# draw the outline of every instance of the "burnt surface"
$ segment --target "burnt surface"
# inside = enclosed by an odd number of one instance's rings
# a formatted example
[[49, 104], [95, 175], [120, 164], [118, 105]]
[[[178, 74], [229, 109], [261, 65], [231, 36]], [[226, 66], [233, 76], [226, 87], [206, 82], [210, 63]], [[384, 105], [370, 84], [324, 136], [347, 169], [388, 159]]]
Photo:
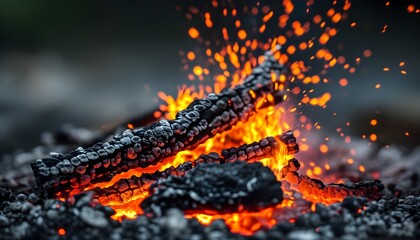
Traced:
[[275, 176], [269, 168], [264, 166], [260, 163], [246, 163], [238, 161], [237, 162], [221, 164], [203, 164], [198, 166], [182, 177], [172, 177], [160, 180], [151, 186], [150, 191], [152, 195], [144, 200], [141, 205], [143, 210], [148, 213], [159, 216], [168, 209], [175, 207], [190, 213], [194, 212], [205, 213], [229, 213], [247, 211], [257, 211], [272, 205], [279, 204], [282, 200], [282, 196], [281, 183], [277, 181]]
[[140, 176], [133, 176], [127, 179], [121, 179], [108, 188], [94, 188], [95, 195], [103, 205], [109, 205], [120, 204], [126, 201], [128, 201], [136, 196], [141, 195], [144, 190], [149, 188], [150, 184], [158, 180], [167, 178], [173, 176], [183, 176], [196, 166], [205, 163], [213, 163], [222, 164], [238, 160], [248, 162], [252, 162], [260, 160], [264, 158], [271, 158], [280, 153], [282, 148], [285, 148], [287, 154], [292, 154], [298, 152], [299, 148], [296, 139], [291, 131], [288, 131], [276, 137], [269, 137], [262, 139], [259, 141], [223, 150], [221, 156], [217, 153], [213, 152], [208, 154], [201, 154], [196, 160], [189, 162], [185, 162], [175, 167], [172, 166], [162, 171], [156, 171], [153, 173], [145, 173]]
[[347, 182], [343, 184], [338, 184], [332, 183], [328, 184], [324, 184], [321, 180], [297, 173], [300, 167], [300, 164], [297, 159], [291, 159], [285, 167], [283, 167], [281, 171], [283, 179], [289, 183], [291, 183], [293, 188], [297, 190], [307, 198], [315, 202], [332, 203], [340, 202], [346, 197], [351, 196], [364, 197], [370, 200], [379, 200], [382, 196], [382, 192], [384, 189], [384, 184], [379, 180], [367, 180], [354, 183], [352, 182]]
[[[301, 164], [294, 158], [281, 172], [283, 176], [283, 189], [287, 189], [283, 201], [293, 199], [294, 208], [285, 208], [275, 209], [272, 219], [277, 219], [277, 224], [271, 229], [263, 227], [250, 237], [232, 233], [223, 221], [216, 221], [205, 227], [194, 219], [185, 219], [181, 206], [184, 202], [171, 206], [165, 206], [166, 200], [161, 201], [164, 208], [160, 209], [161, 214], [139, 215], [134, 220], [114, 221], [110, 216], [115, 212], [97, 201], [90, 192], [68, 198], [66, 202], [54, 199], [45, 199], [33, 189], [34, 179], [28, 162], [40, 157], [47, 163], [62, 162], [59, 172], [67, 176], [72, 175], [71, 169], [65, 160], [66, 155], [55, 154], [50, 158], [44, 158], [46, 151], [65, 152], [74, 144], [81, 146], [98, 135], [91, 132], [89, 138], [81, 137], [71, 128], [64, 135], [71, 137], [62, 136], [46, 146], [41, 146], [30, 152], [22, 152], [0, 158], [0, 239], [231, 239], [420, 239], [420, 221], [419, 172], [417, 167], [420, 154], [415, 151], [408, 157], [395, 147], [391, 153], [387, 150], [370, 154], [366, 158], [377, 165], [367, 164], [367, 172], [373, 169], [385, 174], [380, 179], [385, 179], [387, 188], [383, 190], [382, 182], [353, 180], [342, 184], [325, 184], [320, 180], [300, 175], [296, 172]], [[202, 155], [195, 161], [152, 174], [145, 174], [140, 181], [142, 188], [147, 188], [154, 181], [172, 176], [183, 176], [194, 167], [208, 163], [219, 163], [230, 164], [234, 161], [252, 162], [263, 157], [272, 157], [276, 152], [277, 145], [273, 138], [267, 138], [258, 142], [226, 150], [219, 154], [212, 153]], [[317, 196], [315, 203], [332, 195], [334, 202], [340, 202], [328, 206], [316, 204], [313, 211], [308, 213], [311, 203], [289, 187], [299, 191], [306, 195]], [[100, 156], [98, 159], [88, 159], [84, 166], [93, 166], [97, 174], [113, 165], [107, 161], [108, 157]], [[125, 179], [104, 195], [113, 192], [114, 196], [126, 196], [126, 186], [137, 188], [129, 181], [134, 178]], [[298, 152], [296, 140], [290, 132], [279, 136], [290, 152]], [[121, 166], [134, 166], [127, 154], [131, 145], [120, 147], [122, 165], [115, 166], [117, 170], [126, 171]], [[339, 179], [347, 176], [342, 172], [333, 170]], [[121, 139], [131, 132], [127, 132], [115, 136]], [[63, 177], [63, 186], [72, 186]], [[172, 188], [163, 180], [165, 189]], [[209, 181], [198, 181], [202, 185], [207, 185]], [[294, 193], [292, 197], [286, 196], [289, 191]], [[217, 175], [211, 180], [217, 183]], [[89, 177], [94, 176], [89, 169]], [[384, 153], [388, 156], [384, 162]], [[361, 179], [370, 179], [367, 175]], [[115, 143], [115, 138], [109, 142]], [[186, 187], [191, 186], [185, 182]]]
[[252, 73], [245, 79], [244, 83], [237, 86], [232, 89], [228, 88], [222, 90], [220, 94], [209, 94], [206, 98], [193, 101], [185, 110], [178, 113], [175, 120], [162, 120], [145, 127], [132, 130], [128, 129], [121, 134], [115, 135], [113, 139], [105, 143], [99, 142], [88, 148], [80, 147], [67, 153], [51, 153], [50, 157], [39, 159], [32, 163], [32, 168], [39, 186], [44, 189], [48, 196], [56, 196], [67, 197], [71, 190], [79, 191], [93, 183], [108, 181], [116, 174], [127, 171], [132, 168], [155, 165], [168, 156], [172, 156], [185, 149], [192, 149], [217, 134], [231, 128], [239, 121], [246, 121], [256, 110], [256, 104], [267, 94], [278, 94], [276, 87], [279, 83], [272, 82], [271, 74], [280, 74], [282, 67], [273, 56], [271, 52], [267, 52], [263, 63], [253, 69]]
[[[330, 205], [316, 204], [314, 212], [303, 214], [298, 205], [286, 211], [279, 211], [273, 218], [278, 219], [278, 223], [270, 230], [264, 229], [249, 237], [231, 233], [223, 221], [217, 221], [208, 226], [204, 226], [193, 219], [185, 219], [183, 213], [178, 209], [167, 210], [161, 217], [152, 217], [140, 216], [133, 220], [115, 221], [111, 219], [112, 209], [97, 204], [90, 194], [70, 198], [68, 202], [41, 199], [32, 191], [29, 184], [24, 182], [14, 183], [21, 179], [16, 176], [22, 176], [22, 179], [31, 178], [27, 155], [36, 157], [37, 151], [29, 153], [20, 153], [3, 160], [1, 171], [5, 171], [7, 165], [8, 176], [2, 172], [1, 185], [9, 188], [0, 190], [0, 239], [152, 239], [301, 239], [420, 239], [420, 217], [420, 200], [418, 189], [418, 178], [412, 178], [414, 189], [390, 193], [388, 183], [381, 200], [368, 202], [365, 198], [354, 197], [346, 198], [340, 203]], [[281, 171], [286, 177], [288, 172], [296, 172], [300, 166], [297, 160], [293, 160]], [[392, 155], [388, 162], [410, 161], [402, 155]], [[294, 204], [304, 201], [299, 194], [294, 194]], [[388, 182], [392, 182], [392, 176], [397, 179], [399, 175], [395, 174], [387, 176]], [[382, 161], [381, 154], [376, 157], [371, 157], [378, 163]], [[284, 179], [282, 188], [287, 188], [290, 183]], [[418, 159], [414, 154], [409, 156], [413, 163]], [[337, 171], [338, 178], [344, 176], [342, 172]], [[296, 211], [291, 217], [287, 217], [291, 211]], [[61, 147], [51, 146], [50, 149], [61, 149]], [[416, 174], [416, 170], [413, 166], [411, 174]], [[352, 187], [351, 183], [345, 183], [345, 187]], [[417, 195], [405, 195], [408, 191]], [[29, 194], [18, 194], [23, 191]], [[395, 184], [401, 183], [394, 179]], [[290, 219], [295, 219], [291, 224]], [[10, 162], [18, 165], [8, 164]], [[408, 174], [407, 169], [404, 173]]]

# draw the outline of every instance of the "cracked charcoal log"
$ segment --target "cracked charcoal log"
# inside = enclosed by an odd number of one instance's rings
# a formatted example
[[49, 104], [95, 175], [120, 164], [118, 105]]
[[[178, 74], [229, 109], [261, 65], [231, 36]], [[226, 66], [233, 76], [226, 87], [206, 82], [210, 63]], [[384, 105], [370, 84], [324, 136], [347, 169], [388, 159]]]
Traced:
[[342, 184], [324, 184], [321, 180], [298, 174], [297, 171], [300, 167], [298, 160], [292, 158], [288, 163], [281, 171], [283, 178], [289, 183], [293, 184], [294, 188], [298, 191], [307, 199], [313, 202], [321, 202], [326, 204], [330, 204], [340, 202], [347, 196], [365, 197], [369, 200], [376, 200], [381, 199], [384, 186], [380, 180], [368, 181], [363, 181], [355, 183], [349, 182]]
[[314, 202], [322, 202], [326, 204], [336, 203], [342, 201], [346, 197], [350, 196], [365, 197], [370, 200], [377, 200], [381, 198], [382, 194], [381, 192], [384, 188], [384, 186], [380, 180], [368, 181], [363, 181], [355, 183], [341, 184], [323, 184], [322, 181], [305, 176], [300, 176], [298, 186], [299, 184], [298, 190], [305, 196], [310, 196], [310, 200]]
[[[127, 171], [131, 168], [155, 165], [165, 158], [177, 154], [180, 150], [192, 149], [217, 134], [231, 128], [239, 121], [245, 121], [254, 113], [257, 101], [268, 94], [276, 94], [278, 82], [274, 83], [271, 79], [271, 73], [280, 74], [282, 67], [271, 52], [267, 52], [263, 63], [253, 69], [252, 73], [245, 79], [244, 83], [231, 89], [227, 88], [222, 90], [220, 94], [209, 94], [206, 98], [194, 100], [185, 110], [178, 113], [175, 120], [163, 120], [145, 127], [132, 130], [128, 129], [122, 134], [115, 135], [113, 139], [104, 143], [100, 142], [89, 148], [80, 147], [68, 153], [51, 153], [50, 157], [37, 160], [31, 164], [38, 186], [43, 190], [47, 196], [53, 196], [68, 197], [71, 190], [76, 193], [93, 183], [108, 181], [116, 174]], [[250, 91], [252, 91], [256, 97], [252, 97]]]
[[282, 199], [281, 183], [276, 180], [276, 177], [271, 170], [258, 162], [248, 163], [237, 161], [232, 163], [218, 164], [212, 163], [199, 165], [193, 169], [183, 177], [172, 176], [166, 179], [161, 179], [151, 185], [150, 192], [153, 194], [147, 198], [142, 202], [141, 206], [145, 213], [159, 216], [171, 208], [177, 208], [190, 213], [203, 213], [207, 214], [218, 213], [225, 213], [257, 211], [270, 206], [280, 203]]
[[[151, 183], [161, 179], [167, 178], [171, 176], [183, 176], [194, 167], [204, 163], [221, 163], [232, 162], [238, 160], [249, 162], [252, 162], [275, 156], [281, 152], [280, 148], [287, 148], [286, 153], [291, 154], [298, 152], [298, 144], [296, 143], [296, 139], [291, 131], [288, 131], [275, 138], [273, 137], [268, 137], [256, 142], [249, 144], [245, 144], [236, 148], [227, 149], [222, 151], [222, 156], [215, 152], [207, 154], [200, 155], [195, 161], [183, 163], [176, 167], [172, 166], [162, 171], [157, 171], [151, 174], [149, 173], [145, 173], [138, 177], [134, 176], [128, 179], [121, 179], [108, 188], [94, 188], [93, 190], [100, 203], [106, 205], [112, 205], [119, 204], [133, 200], [144, 195], [142, 194], [147, 191]], [[278, 139], [282, 142], [280, 143], [275, 139]]]
[[[239, 147], [227, 149], [222, 151], [222, 155], [226, 162], [231, 162], [236, 160], [247, 161], [257, 161], [263, 158], [274, 157], [281, 153], [282, 146], [279, 146], [277, 141], [272, 137], [268, 137], [261, 140], [257, 143], [255, 142], [251, 144], [245, 144]], [[276, 137], [285, 145], [286, 149], [285, 151], [287, 155], [297, 153], [299, 149], [298, 145], [292, 131], [288, 131]], [[269, 145], [268, 151], [263, 151], [261, 156], [261, 148], [265, 148]]]

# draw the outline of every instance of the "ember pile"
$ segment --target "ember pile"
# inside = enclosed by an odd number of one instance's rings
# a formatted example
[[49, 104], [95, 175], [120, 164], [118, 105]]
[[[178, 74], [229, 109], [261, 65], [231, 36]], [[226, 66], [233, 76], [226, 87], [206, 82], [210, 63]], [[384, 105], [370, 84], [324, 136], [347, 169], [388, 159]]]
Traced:
[[[31, 153], [21, 154], [1, 161], [15, 167], [18, 161], [22, 162], [23, 168], [13, 168], [1, 178], [0, 199], [0, 235], [3, 239], [26, 238], [58, 239], [62, 238], [99, 239], [274, 239], [286, 238], [291, 239], [382, 238], [396, 239], [419, 238], [420, 196], [412, 190], [397, 195], [389, 190], [378, 180], [325, 184], [320, 180], [298, 173], [301, 164], [294, 156], [300, 149], [292, 131], [280, 132], [281, 127], [275, 128], [270, 134], [246, 143], [241, 135], [248, 127], [246, 123], [266, 118], [271, 124], [280, 125], [270, 117], [286, 98], [278, 45], [274, 45], [265, 54], [261, 63], [239, 84], [232, 88], [226, 88], [216, 94], [210, 93], [206, 98], [193, 100], [185, 110], [179, 112], [174, 120], [161, 120], [121, 131], [110, 137], [89, 147], [74, 147], [68, 141], [64, 143], [56, 136], [52, 145], [38, 149]], [[64, 139], [75, 139], [76, 144], [82, 143], [69, 131]], [[46, 151], [62, 151], [66, 153], [51, 152], [48, 157], [43, 156]], [[34, 175], [28, 172], [29, 160], [31, 165]], [[91, 142], [99, 136], [91, 135]], [[38, 160], [32, 161], [36, 153]]]

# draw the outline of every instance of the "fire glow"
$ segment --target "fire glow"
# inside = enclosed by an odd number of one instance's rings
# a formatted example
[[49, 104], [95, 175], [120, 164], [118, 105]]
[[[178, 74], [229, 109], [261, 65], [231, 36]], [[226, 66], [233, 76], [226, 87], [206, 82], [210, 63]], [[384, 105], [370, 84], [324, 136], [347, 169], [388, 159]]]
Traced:
[[[347, 12], [351, 7], [350, 1], [333, 1], [330, 7], [324, 13], [312, 14], [311, 10], [315, 3], [315, 0], [308, 0], [303, 10], [306, 15], [312, 18], [307, 21], [299, 21], [294, 14], [302, 9], [295, 6], [291, 0], [283, 0], [281, 8], [272, 9], [259, 2], [240, 9], [234, 7], [232, 2], [227, 6], [213, 0], [204, 12], [194, 7], [187, 7], [186, 18], [196, 25], [189, 28], [187, 33], [190, 38], [202, 45], [202, 52], [197, 50], [181, 52], [183, 68], [188, 74], [188, 79], [200, 83], [192, 86], [185, 85], [181, 86], [175, 98], [160, 91], [158, 95], [164, 102], [154, 114], [155, 119], [174, 119], [177, 113], [185, 109], [195, 98], [202, 98], [211, 93], [219, 93], [223, 88], [236, 86], [244, 81], [245, 77], [251, 74], [253, 68], [264, 61], [264, 56], [257, 57], [261, 52], [271, 50], [277, 60], [287, 68], [287, 72], [278, 76], [272, 74], [272, 81], [277, 83], [276, 90], [288, 92], [283, 99], [283, 103], [260, 109], [245, 122], [241, 121], [229, 131], [225, 131], [211, 138], [193, 150], [186, 150], [166, 159], [154, 166], [132, 169], [118, 175], [108, 182], [96, 183], [84, 190], [110, 187], [119, 180], [166, 169], [196, 159], [203, 153], [220, 152], [224, 149], [238, 146], [242, 144], [254, 142], [269, 136], [275, 136], [293, 128], [294, 135], [300, 138], [301, 151], [320, 151], [323, 155], [329, 152], [327, 141], [319, 146], [310, 146], [306, 141], [307, 132], [321, 129], [321, 123], [312, 123], [301, 111], [303, 105], [326, 108], [333, 95], [328, 92], [316, 93], [310, 85], [323, 84], [334, 84], [345, 88], [350, 82], [345, 78], [334, 80], [327, 78], [328, 70], [335, 68], [341, 68], [353, 74], [362, 58], [353, 62], [327, 48], [328, 42], [340, 32], [334, 25], [349, 18]], [[278, 205], [264, 209], [258, 212], [246, 212], [226, 214], [186, 213], [186, 218], [195, 218], [206, 226], [217, 219], [223, 219], [233, 232], [249, 235], [260, 229], [273, 227], [278, 222], [274, 216], [279, 209], [293, 207], [293, 197], [289, 189], [283, 189], [288, 198]], [[98, 202], [111, 206], [116, 212], [114, 219], [134, 218], [143, 212], [139, 205], [149, 194], [149, 184], [137, 190], [133, 196], [121, 196], [124, 202], [116, 201]], [[279, 181], [283, 178], [281, 171], [293, 156], [282, 151], [276, 157], [263, 159], [262, 163], [273, 171]], [[304, 187], [298, 189], [304, 198], [314, 203], [331, 204], [342, 200], [345, 196], [335, 197], [321, 196]], [[306, 168], [306, 174], [310, 177], [321, 177], [331, 166], [327, 163], [318, 165], [312, 161]], [[347, 144], [352, 140], [340, 130], [336, 130]], [[257, 106], [262, 105], [263, 101], [274, 102], [274, 96], [269, 94]], [[363, 57], [370, 57], [373, 53], [368, 49], [363, 52]], [[322, 70], [318, 73], [313, 73], [315, 64], [321, 66]], [[377, 141], [377, 135], [373, 133], [368, 137], [372, 142]], [[264, 37], [268, 31], [279, 34], [275, 36]], [[246, 19], [251, 17], [255, 20], [252, 27]], [[357, 167], [361, 173], [366, 171], [365, 167], [361, 165]], [[225, 19], [225, 25], [221, 25], [215, 19]], [[282, 51], [276, 51], [276, 45], [282, 45]], [[358, 25], [354, 22], [348, 24], [351, 28]], [[353, 160], [349, 158], [348, 164], [354, 164]], [[378, 123], [374, 118], [375, 123], [371, 122], [372, 127]], [[249, 94], [254, 97], [255, 93], [251, 90]], [[217, 34], [209, 35], [209, 32]]]
[[[193, 81], [197, 79], [201, 82], [198, 86], [182, 86], [175, 98], [160, 91], [159, 97], [165, 102], [154, 115], [157, 118], [174, 119], [176, 114], [187, 107], [195, 98], [203, 98], [207, 94], [213, 92], [218, 94], [223, 87], [239, 85], [243, 80], [262, 59], [256, 57], [258, 52], [266, 51], [278, 44], [283, 45], [283, 50], [276, 55], [280, 62], [289, 66], [289, 74], [280, 76], [278, 80], [282, 83], [299, 81], [306, 85], [325, 83], [330, 81], [321, 75], [308, 75], [306, 63], [315, 59], [323, 62], [325, 71], [329, 68], [340, 65], [351, 72], [356, 68], [347, 63], [344, 56], [335, 56], [325, 46], [329, 40], [337, 34], [337, 29], [327, 25], [337, 23], [347, 17], [347, 12], [352, 4], [346, 0], [340, 8], [336, 2], [323, 16], [318, 14], [313, 16], [312, 22], [301, 22], [293, 19], [292, 15], [295, 7], [291, 0], [284, 0], [283, 4], [284, 10], [271, 10], [270, 7], [257, 5], [244, 9], [229, 8], [220, 6], [218, 1], [213, 1], [209, 11], [201, 12], [196, 8], [189, 7], [186, 14], [187, 20], [193, 20], [204, 17], [204, 25], [191, 27], [187, 30], [189, 37], [204, 44], [204, 53], [191, 51], [181, 53], [184, 65], [183, 70], [192, 72], [187, 76], [189, 80]], [[302, 132], [320, 128], [319, 124], [311, 124], [308, 118], [296, 109], [302, 105], [308, 104], [314, 106], [325, 107], [331, 97], [331, 93], [324, 93], [319, 96], [314, 96], [313, 90], [302, 90], [298, 87], [282, 89], [285, 85], [280, 85], [280, 90], [284, 90], [302, 98], [297, 105], [288, 99], [280, 106], [269, 107], [260, 111], [245, 122], [241, 122], [231, 130], [218, 135], [208, 140], [193, 151], [184, 151], [158, 165], [151, 168], [134, 170], [121, 174], [106, 184], [96, 184], [95, 187], [106, 187], [110, 186], [119, 179], [176, 166], [186, 161], [196, 159], [200, 154], [213, 151], [218, 153], [223, 149], [259, 140], [265, 137], [276, 135], [300, 125], [303, 129], [294, 131], [295, 136], [299, 137]], [[272, 216], [275, 209], [291, 206], [290, 200], [256, 213], [240, 213], [219, 215], [197, 214], [187, 214], [187, 217], [194, 217], [204, 224], [209, 224], [216, 219], [224, 219], [232, 231], [244, 234], [250, 234], [263, 227], [269, 228], [277, 223]], [[118, 213], [113, 216], [117, 219], [124, 217], [133, 218], [142, 212], [138, 205], [148, 194], [146, 187], [144, 192], [128, 203], [124, 204], [111, 205]], [[211, 46], [199, 29], [220, 31], [224, 43], [219, 46]], [[261, 162], [276, 173], [283, 167], [292, 156], [283, 155], [278, 159], [266, 159]], [[267, 31], [268, 26], [280, 28], [282, 34], [276, 37], [269, 38], [264, 41], [258, 40], [259, 35]], [[247, 28], [243, 22], [246, 16], [260, 18], [261, 24], [256, 31]], [[308, 60], [298, 60], [291, 62], [292, 56], [299, 51], [303, 52], [318, 49]], [[234, 22], [235, 28], [229, 28], [216, 25], [212, 20], [218, 17], [230, 20], [237, 18]], [[296, 46], [286, 44], [288, 40], [307, 36]], [[317, 39], [311, 35], [311, 29], [316, 27], [322, 30]], [[321, 174], [322, 170], [320, 166], [314, 166], [312, 172], [317, 176]], [[314, 1], [307, 1], [307, 13]], [[302, 151], [308, 150], [308, 145], [302, 142]], [[267, 219], [264, 221], [252, 221], [253, 218]], [[261, 222], [265, 222], [265, 226], [261, 226]], [[301, 115], [297, 121], [297, 114]], [[273, 96], [267, 96], [268, 100]], [[322, 151], [326, 154], [327, 149]], [[199, 24], [197, 20], [193, 23]]]

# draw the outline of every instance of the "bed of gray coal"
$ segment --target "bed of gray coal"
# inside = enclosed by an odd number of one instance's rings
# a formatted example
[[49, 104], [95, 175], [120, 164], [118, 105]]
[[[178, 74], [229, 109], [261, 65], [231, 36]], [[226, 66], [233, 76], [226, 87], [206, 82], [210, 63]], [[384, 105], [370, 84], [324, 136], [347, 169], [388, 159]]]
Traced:
[[[174, 180], [182, 187], [187, 182], [194, 182], [194, 174], [181, 178], [169, 179], [155, 184], [152, 190], [156, 195], [154, 200], [161, 201], [162, 205], [154, 205], [161, 208], [160, 214], [142, 215], [133, 220], [116, 221], [111, 218], [114, 212], [111, 208], [99, 204], [89, 192], [70, 198], [65, 202], [53, 199], [41, 199], [35, 185], [35, 180], [29, 164], [34, 159], [47, 156], [50, 151], [65, 152], [79, 145], [89, 145], [102, 135], [85, 129], [67, 128], [57, 134], [46, 133], [43, 137], [43, 144], [29, 152], [18, 152], [0, 157], [0, 239], [375, 239], [420, 239], [420, 193], [419, 189], [420, 173], [420, 148], [407, 152], [396, 147], [391, 151], [386, 151], [382, 148], [364, 148], [360, 146], [352, 146], [366, 151], [358, 157], [365, 158], [366, 172], [379, 171], [386, 186], [381, 200], [369, 202], [365, 198], [348, 197], [342, 202], [328, 206], [316, 204], [315, 210], [302, 214], [302, 209], [312, 204], [299, 198], [299, 193], [294, 193], [296, 207], [278, 212], [278, 223], [272, 229], [263, 229], [250, 236], [239, 235], [231, 232], [222, 220], [215, 221], [209, 226], [204, 226], [194, 219], [186, 219], [183, 212], [189, 204], [196, 204], [203, 201], [199, 194], [188, 197], [185, 206], [170, 203], [160, 193], [166, 192], [166, 197], [174, 197], [176, 194], [156, 189], [169, 189]], [[245, 172], [248, 176], [230, 178], [228, 185], [240, 184], [239, 188], [253, 179], [253, 169], [257, 172], [263, 171], [263, 176], [257, 175], [263, 181], [272, 182], [271, 172], [258, 164], [248, 164], [246, 169], [232, 173], [221, 168], [216, 170], [222, 175], [242, 176]], [[209, 173], [204, 169], [198, 169], [196, 176], [207, 181], [198, 193], [205, 194], [209, 187], [219, 182], [212, 173], [208, 178], [204, 175]], [[336, 172], [338, 179], [353, 172], [344, 170], [341, 164], [331, 164], [331, 172]], [[338, 148], [330, 153], [339, 156], [345, 150]], [[222, 199], [220, 204], [224, 205], [227, 198]], [[224, 190], [229, 191], [229, 186], [224, 186]], [[271, 198], [262, 198], [263, 203]], [[183, 197], [188, 196], [184, 193], [178, 192]], [[204, 205], [211, 202], [209, 197]], [[218, 167], [210, 165], [209, 169]], [[357, 140], [352, 143], [358, 145]], [[150, 203], [146, 201], [144, 206]], [[287, 221], [293, 218], [293, 222]]]

